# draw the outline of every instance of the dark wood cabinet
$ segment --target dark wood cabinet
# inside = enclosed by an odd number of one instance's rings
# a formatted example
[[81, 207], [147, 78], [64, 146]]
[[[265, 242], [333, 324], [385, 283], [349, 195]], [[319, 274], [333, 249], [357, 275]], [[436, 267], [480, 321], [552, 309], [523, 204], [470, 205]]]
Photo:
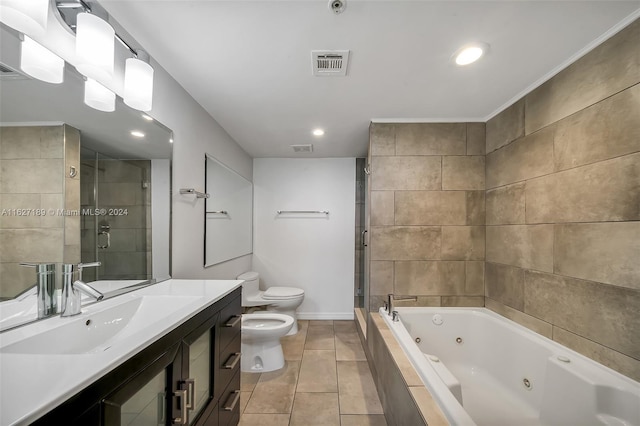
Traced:
[[101, 425], [110, 426], [141, 425], [163, 425], [224, 426], [237, 424], [239, 420], [241, 323], [240, 289], [237, 289], [146, 348], [35, 422], [38, 425]]

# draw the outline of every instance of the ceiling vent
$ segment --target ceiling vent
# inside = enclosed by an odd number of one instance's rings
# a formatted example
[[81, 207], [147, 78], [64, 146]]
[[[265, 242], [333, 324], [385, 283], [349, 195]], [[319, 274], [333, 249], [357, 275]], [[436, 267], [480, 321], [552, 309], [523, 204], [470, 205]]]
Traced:
[[0, 63], [0, 79], [3, 80], [29, 79], [29, 77], [19, 72], [4, 64]]
[[301, 145], [291, 145], [291, 146], [296, 153], [309, 153], [313, 152], [313, 145], [311, 144], [305, 144]]
[[346, 76], [349, 54], [349, 50], [338, 50], [334, 51], [312, 51], [312, 58], [313, 76]]

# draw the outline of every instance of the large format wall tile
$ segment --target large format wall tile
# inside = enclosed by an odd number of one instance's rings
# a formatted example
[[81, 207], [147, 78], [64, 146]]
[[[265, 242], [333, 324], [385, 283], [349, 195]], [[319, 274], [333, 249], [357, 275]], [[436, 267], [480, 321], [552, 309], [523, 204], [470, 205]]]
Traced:
[[396, 130], [396, 155], [403, 156], [438, 155], [466, 155], [466, 123], [411, 123], [407, 124], [397, 125]]
[[553, 327], [553, 340], [603, 364], [637, 381], [640, 381], [640, 360], [632, 358], [614, 350], [565, 330], [559, 327]]
[[554, 145], [555, 170], [561, 170], [608, 159], [623, 155], [640, 151], [640, 110], [640, 83], [635, 86], [560, 121], [557, 126]]
[[465, 261], [465, 295], [484, 295], [485, 293], [484, 277], [485, 273], [485, 261]]
[[486, 225], [525, 224], [525, 183], [518, 183], [487, 191], [486, 196]]
[[381, 225], [394, 225], [394, 191], [370, 191], [370, 202], [371, 206], [370, 211], [370, 221], [372, 226]]
[[63, 245], [64, 232], [62, 228], [52, 229], [22, 229], [0, 230], [0, 262], [54, 263], [63, 261], [62, 245]]
[[372, 123], [370, 127], [370, 155], [375, 156], [391, 156], [395, 155], [395, 124], [377, 123]]
[[[465, 225], [467, 222], [467, 204], [466, 193], [463, 191], [397, 191], [396, 196], [395, 211], [396, 225]], [[372, 193], [372, 211], [373, 209], [373, 192]]]
[[503, 304], [521, 311], [524, 309], [524, 270], [520, 268], [487, 262], [485, 265], [485, 280], [486, 296]]
[[441, 190], [441, 157], [435, 156], [417, 156], [415, 157], [373, 157], [371, 167], [372, 169], [371, 190]]
[[2, 179], [0, 183], [0, 192], [5, 193], [63, 193], [63, 159], [16, 159], [14, 160], [0, 160], [0, 164]]
[[555, 225], [554, 273], [631, 288], [640, 289], [640, 222], [572, 224]]
[[394, 261], [370, 261], [370, 295], [386, 295], [393, 292], [394, 274]]
[[635, 22], [575, 62], [525, 97], [526, 107], [525, 129], [528, 134], [568, 116], [639, 82], [640, 76], [640, 20]]
[[525, 303], [524, 312], [560, 327], [605, 345], [640, 360], [640, 347], [636, 338], [640, 333], [640, 291], [612, 286], [555, 275], [530, 271], [525, 271]]
[[638, 153], [545, 176], [527, 181], [526, 186], [526, 223], [598, 222], [603, 221], [617, 221], [640, 220], [640, 153]]
[[405, 295], [465, 295], [465, 262], [459, 261], [397, 261], [395, 264], [395, 276], [394, 289], [395, 293]]
[[551, 324], [512, 308], [487, 297], [485, 300], [485, 306], [489, 309], [526, 327], [550, 339], [553, 337]]
[[487, 155], [486, 160], [486, 185], [488, 189], [521, 181], [548, 174], [554, 172], [553, 153], [553, 142], [555, 127], [550, 127], [517, 140]]
[[394, 227], [372, 227], [370, 244], [371, 246], [371, 260], [419, 260], [440, 259], [440, 252], [441, 232], [440, 227], [415, 226], [409, 227], [398, 226]]
[[5, 159], [63, 159], [62, 126], [45, 126], [41, 127], [37, 126], [31, 127], [18, 126], [16, 127], [0, 127], [0, 158]]
[[554, 238], [553, 233], [553, 225], [507, 225], [503, 226], [486, 226], [486, 261], [493, 262], [549, 272], [553, 271]]
[[491, 119], [486, 124], [486, 153], [489, 153], [523, 136], [524, 134], [524, 123], [525, 119], [524, 112], [524, 101], [521, 99]]
[[467, 225], [485, 225], [485, 191], [466, 191], [466, 199]]
[[444, 260], [483, 260], [485, 257], [485, 226], [442, 226], [441, 258]]
[[442, 159], [442, 190], [485, 190], [485, 156], [444, 156]]
[[478, 122], [478, 123], [466, 123], [467, 139], [467, 144], [466, 155], [485, 155], [486, 151], [485, 150], [486, 143], [485, 142], [486, 125], [483, 123]]

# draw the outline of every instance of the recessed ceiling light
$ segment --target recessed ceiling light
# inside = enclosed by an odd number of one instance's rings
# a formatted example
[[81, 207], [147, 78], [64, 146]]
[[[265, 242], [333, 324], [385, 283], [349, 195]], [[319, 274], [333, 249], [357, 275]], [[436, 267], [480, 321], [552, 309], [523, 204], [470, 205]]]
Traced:
[[174, 142], [173, 138], [170, 138], [169, 141], [169, 143], [173, 143]]
[[153, 121], [154, 119], [150, 116], [146, 114], [145, 115], [144, 113], [140, 115], [146, 120], [149, 121]]
[[317, 128], [313, 130], [312, 133], [315, 136], [322, 136], [326, 133], [325, 132], [323, 129]]
[[483, 56], [488, 50], [489, 46], [485, 43], [474, 43], [465, 46], [458, 50], [454, 55], [454, 59], [456, 64], [461, 66], [468, 65], [475, 62]]
[[131, 131], [131, 135], [138, 138], [142, 138], [145, 137], [145, 133], [135, 130], [137, 131]]

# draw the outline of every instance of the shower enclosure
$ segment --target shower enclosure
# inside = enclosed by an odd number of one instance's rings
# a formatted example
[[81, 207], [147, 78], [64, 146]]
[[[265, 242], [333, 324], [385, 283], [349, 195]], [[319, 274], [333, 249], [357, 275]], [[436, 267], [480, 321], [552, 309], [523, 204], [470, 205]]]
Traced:
[[151, 259], [151, 160], [131, 160], [115, 159], [83, 147], [81, 153], [81, 259], [83, 263], [99, 261], [103, 264], [98, 268], [90, 268], [83, 271], [83, 279], [87, 281], [104, 280], [146, 280], [152, 278]]
[[367, 237], [367, 232], [365, 220], [365, 211], [366, 189], [367, 180], [365, 172], [366, 162], [366, 158], [356, 158], [356, 215], [355, 219], [357, 240], [356, 243], [355, 262], [354, 305], [356, 309], [366, 309], [365, 304], [366, 296], [368, 292], [366, 288], [365, 259], [365, 253]]

